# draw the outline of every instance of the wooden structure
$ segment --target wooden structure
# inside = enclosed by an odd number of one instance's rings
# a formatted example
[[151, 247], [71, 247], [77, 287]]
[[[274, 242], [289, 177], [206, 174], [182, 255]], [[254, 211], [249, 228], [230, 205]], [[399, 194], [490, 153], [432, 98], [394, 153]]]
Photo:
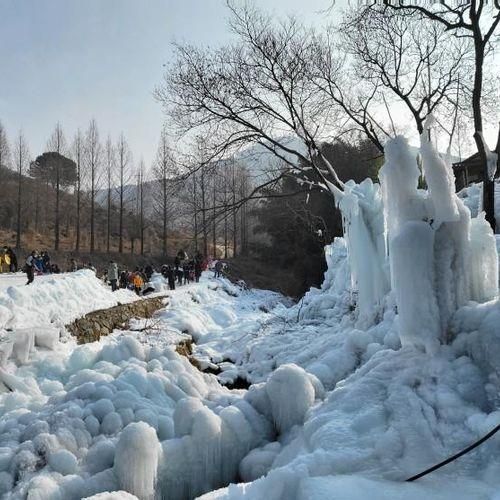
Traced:
[[[456, 190], [457, 192], [473, 183], [481, 182], [483, 179], [483, 172], [479, 154], [477, 151], [476, 153], [462, 161], [454, 163], [452, 165], [456, 181]], [[500, 129], [496, 147], [494, 151], [500, 156]], [[500, 178], [500, 168], [497, 168], [495, 178]]]

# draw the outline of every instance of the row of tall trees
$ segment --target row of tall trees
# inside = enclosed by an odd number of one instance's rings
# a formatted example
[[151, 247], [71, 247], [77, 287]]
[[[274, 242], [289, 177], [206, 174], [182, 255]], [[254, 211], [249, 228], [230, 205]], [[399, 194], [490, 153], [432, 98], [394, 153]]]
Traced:
[[[123, 133], [114, 142], [110, 135], [102, 142], [96, 121], [92, 120], [85, 131], [78, 130], [72, 140], [68, 141], [61, 125], [57, 123], [47, 142], [46, 151], [32, 158], [25, 137], [21, 132], [12, 142], [8, 140], [6, 131], [0, 122], [0, 167], [4, 181], [0, 194], [0, 229], [14, 230], [16, 248], [22, 247], [28, 230], [40, 236], [44, 246], [48, 248], [52, 242], [55, 250], [65, 250], [93, 252], [128, 251], [143, 254], [147, 252], [167, 255], [174, 244], [200, 249], [207, 255], [223, 254], [227, 256], [234, 253], [238, 239], [243, 239], [246, 233], [239, 228], [246, 221], [237, 218], [244, 169], [233, 161], [232, 170], [228, 168], [225, 178], [215, 166], [198, 159], [199, 174], [187, 180], [183, 160], [174, 154], [166, 128], [161, 132], [156, 156], [149, 170], [142, 159], [135, 165], [130, 147]], [[228, 211], [230, 201], [232, 205], [232, 218]]]
[[[23, 228], [30, 227], [48, 238], [48, 227], [53, 230], [53, 245], [55, 250], [61, 249], [61, 220], [71, 215], [71, 220], [67, 225], [72, 227], [74, 234], [73, 249], [77, 252], [84, 249], [82, 232], [88, 233], [88, 244], [85, 249], [91, 252], [96, 251], [96, 234], [99, 229], [96, 224], [96, 217], [102, 218], [102, 202], [99, 198], [105, 188], [107, 195], [106, 220], [106, 250], [110, 250], [112, 219], [117, 210], [120, 223], [118, 231], [121, 242], [125, 232], [124, 217], [128, 215], [128, 207], [124, 199], [116, 208], [114, 200], [115, 191], [123, 192], [132, 175], [131, 154], [126, 140], [122, 134], [114, 146], [109, 136], [104, 146], [101, 142], [97, 123], [93, 119], [85, 132], [78, 130], [72, 141], [68, 142], [61, 125], [57, 123], [47, 143], [45, 152], [33, 158], [30, 154], [24, 134], [20, 133], [13, 142], [14, 148], [11, 147], [4, 127], [0, 124], [1, 148], [0, 165], [3, 170], [3, 176], [8, 175], [6, 169], [15, 169], [17, 176], [16, 225], [16, 247], [21, 247]], [[2, 197], [3, 202], [12, 202], [12, 189]], [[49, 206], [53, 206], [53, 216], [49, 212]], [[29, 206], [29, 210], [23, 210], [23, 205]], [[24, 212], [28, 220], [23, 220]], [[63, 197], [65, 205], [62, 211]], [[123, 251], [122, 244], [119, 251]], [[69, 200], [72, 206], [68, 207]]]

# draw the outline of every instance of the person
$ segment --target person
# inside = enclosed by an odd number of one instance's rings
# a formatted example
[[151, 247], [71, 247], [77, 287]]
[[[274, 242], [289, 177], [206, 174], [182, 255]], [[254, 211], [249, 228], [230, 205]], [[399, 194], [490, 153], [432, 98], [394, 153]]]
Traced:
[[166, 269], [168, 282], [169, 288], [171, 290], [175, 290], [175, 277], [174, 270], [169, 266], [167, 266], [167, 271]]
[[218, 278], [222, 276], [223, 264], [224, 263], [220, 260], [218, 260], [215, 264], [215, 278]]
[[50, 265], [49, 272], [53, 274], [58, 274], [60, 273], [60, 269], [57, 263], [51, 263]]
[[5, 272], [3, 270], [5, 266], [6, 268], [6, 247], [1, 247], [0, 250], [0, 273], [1, 273]]
[[47, 251], [42, 251], [41, 255], [42, 263], [42, 269], [43, 273], [50, 273], [52, 268], [51, 267], [51, 260], [49, 255]]
[[184, 284], [188, 284], [190, 281], [190, 271], [189, 264], [187, 263], [185, 263], [182, 269], [183, 272]]
[[120, 273], [119, 284], [120, 288], [125, 289], [126, 289], [129, 281], [128, 271], [124, 270]]
[[194, 267], [195, 281], [198, 282], [201, 276], [203, 267], [203, 255], [198, 251], [195, 257]]
[[28, 282], [25, 284], [27, 285], [31, 284], [34, 280], [34, 275], [36, 264], [36, 252], [37, 251], [33, 250], [26, 260], [26, 264], [25, 266]]
[[144, 281], [138, 268], [136, 268], [136, 270], [133, 275], [133, 282], [134, 290], [137, 295], [140, 295], [142, 288], [144, 284]]
[[146, 278], [147, 281], [150, 281], [152, 275], [154, 271], [153, 266], [150, 264], [149, 264], [145, 266], [144, 271]]
[[15, 253], [11, 247], [7, 247], [6, 254], [7, 255], [9, 256], [10, 260], [10, 272], [14, 273], [18, 271], [18, 266], [17, 257]]
[[73, 258], [71, 258], [70, 261], [70, 265], [69, 270], [70, 272], [74, 272], [78, 270], [78, 267], [75, 259]]
[[182, 267], [178, 266], [180, 267], [176, 267], [175, 272], [176, 277], [179, 285], [182, 285], [183, 283], [183, 277], [184, 275]]
[[112, 260], [110, 260], [108, 268], [107, 277], [108, 280], [111, 286], [113, 292], [117, 290], [118, 288], [117, 284], [118, 278], [118, 268], [117, 263]]
[[35, 266], [34, 268], [37, 274], [42, 274], [44, 273], [43, 266], [43, 259], [42, 255], [35, 252], [35, 256], [34, 258], [35, 262]]

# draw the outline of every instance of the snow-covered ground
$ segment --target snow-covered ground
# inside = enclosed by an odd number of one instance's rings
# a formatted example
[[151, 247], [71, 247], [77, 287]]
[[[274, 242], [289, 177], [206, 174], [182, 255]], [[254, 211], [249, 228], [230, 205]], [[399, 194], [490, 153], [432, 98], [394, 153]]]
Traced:
[[[456, 312], [451, 326], [454, 342], [431, 356], [416, 348], [401, 348], [394, 304], [386, 304], [384, 315], [375, 325], [362, 331], [356, 327], [345, 243], [340, 238], [328, 251], [329, 268], [321, 290], [312, 290], [295, 306], [274, 292], [242, 289], [223, 279], [214, 280], [208, 272], [200, 282], [169, 292], [171, 303], [151, 320], [135, 320], [129, 332], [118, 331], [96, 343], [77, 346], [72, 338], [64, 337], [57, 343], [33, 348], [25, 363], [9, 359], [0, 370], [0, 493], [4, 499], [77, 499], [119, 490], [129, 492], [94, 498], [193, 498], [206, 492], [205, 498], [301, 499], [424, 498], [493, 499], [500, 486], [500, 441], [495, 437], [470, 454], [414, 484], [403, 480], [466, 446], [499, 423], [500, 345], [500, 304], [496, 301], [480, 305], [472, 303]], [[16, 287], [0, 292], [0, 304], [11, 313], [2, 324], [23, 330], [27, 325], [39, 332], [95, 309], [136, 298], [127, 292], [113, 294], [88, 271], [41, 281], [34, 287]], [[218, 377], [201, 372], [175, 350], [175, 344], [189, 333], [196, 341], [195, 356], [206, 366], [218, 365], [222, 370]], [[232, 381], [239, 375], [254, 383], [249, 390], [229, 390], [219, 382]], [[166, 286], [158, 274], [153, 280], [159, 290]], [[41, 293], [46, 312], [37, 299]]]

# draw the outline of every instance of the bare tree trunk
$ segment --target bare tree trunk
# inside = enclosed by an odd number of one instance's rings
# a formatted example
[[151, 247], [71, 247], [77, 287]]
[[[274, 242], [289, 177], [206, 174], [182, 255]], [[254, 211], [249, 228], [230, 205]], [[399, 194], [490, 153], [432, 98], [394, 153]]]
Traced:
[[232, 210], [233, 226], [233, 257], [237, 256], [237, 221], [236, 198], [236, 180], [235, 165], [233, 162], [232, 169], [232, 200], [233, 206]]
[[144, 221], [144, 196], [143, 185], [144, 187], [143, 178], [143, 173], [141, 168], [140, 179], [140, 254], [144, 256], [144, 236], [145, 232]]
[[196, 172], [194, 172], [192, 177], [193, 181], [193, 196], [194, 218], [194, 235], [195, 251], [198, 252], [198, 214], [197, 195]]
[[108, 176], [107, 204], [107, 222], [106, 243], [106, 248], [108, 254], [110, 252], [110, 248], [111, 226], [111, 189], [110, 180]]
[[123, 253], [123, 223], [124, 201], [124, 192], [123, 175], [121, 172], [120, 189], [120, 195], [119, 193], [120, 198], [119, 205], [120, 203], [119, 212], [119, 253]]
[[34, 224], [34, 228], [35, 232], [38, 232], [39, 228], [40, 207], [39, 196], [39, 184], [35, 182], [35, 207]]
[[226, 169], [224, 180], [224, 258], [227, 259], [228, 257], [228, 212], [227, 205], [228, 201], [227, 194], [227, 171]]
[[214, 259], [217, 259], [217, 252], [216, 229], [216, 181], [215, 168], [213, 174], [213, 193], [212, 200], [213, 204], [212, 209], [212, 215], [213, 219], [212, 224], [212, 237], [213, 255]]
[[203, 228], [202, 226], [203, 236], [203, 243], [204, 255], [208, 257], [208, 236], [206, 214], [206, 196], [205, 173], [205, 166], [203, 166], [201, 170], [201, 195], [202, 201], [202, 222]]
[[92, 170], [91, 179], [91, 190], [90, 205], [91, 203], [90, 212], [90, 253], [94, 253], [95, 249], [95, 175]]
[[81, 240], [81, 146], [82, 148], [80, 132], [78, 132], [75, 142], [76, 152], [77, 177], [76, 182], [76, 237], [75, 248], [76, 252], [80, 252]]
[[17, 208], [16, 235], [16, 249], [21, 249], [21, 227], [22, 229], [21, 220], [22, 191], [22, 179], [23, 177], [22, 172], [23, 164], [25, 160], [23, 157], [24, 153], [24, 149], [23, 138], [21, 133], [19, 137], [18, 164], [18, 185]]
[[60, 238], [60, 178], [60, 160], [58, 157], [57, 162], [56, 173], [56, 192], [55, 215], [55, 233], [54, 248], [57, 252], [59, 250]]
[[95, 253], [95, 201], [98, 179], [98, 172], [100, 149], [99, 136], [96, 122], [93, 119], [90, 123], [87, 135], [87, 143], [88, 164], [91, 178], [90, 191], [90, 253]]
[[[474, 85], [472, 95], [472, 101], [474, 124], [475, 131], [474, 138], [482, 165], [483, 175], [483, 209], [485, 213], [485, 219], [489, 222], [494, 232], [496, 227], [496, 223], [494, 211], [494, 179], [490, 179], [490, 174], [488, 170], [488, 164], [486, 146], [483, 136], [483, 128], [481, 106], [481, 101], [483, 81], [483, 75], [484, 53], [485, 49], [484, 44], [477, 40], [475, 42], [475, 62], [476, 60], [474, 79]], [[473, 37], [479, 36], [475, 32]]]
[[163, 206], [162, 221], [163, 225], [162, 230], [163, 230], [162, 239], [162, 245], [163, 255], [166, 259], [167, 255], [167, 197], [167, 179], [164, 174], [162, 181], [162, 194]]

